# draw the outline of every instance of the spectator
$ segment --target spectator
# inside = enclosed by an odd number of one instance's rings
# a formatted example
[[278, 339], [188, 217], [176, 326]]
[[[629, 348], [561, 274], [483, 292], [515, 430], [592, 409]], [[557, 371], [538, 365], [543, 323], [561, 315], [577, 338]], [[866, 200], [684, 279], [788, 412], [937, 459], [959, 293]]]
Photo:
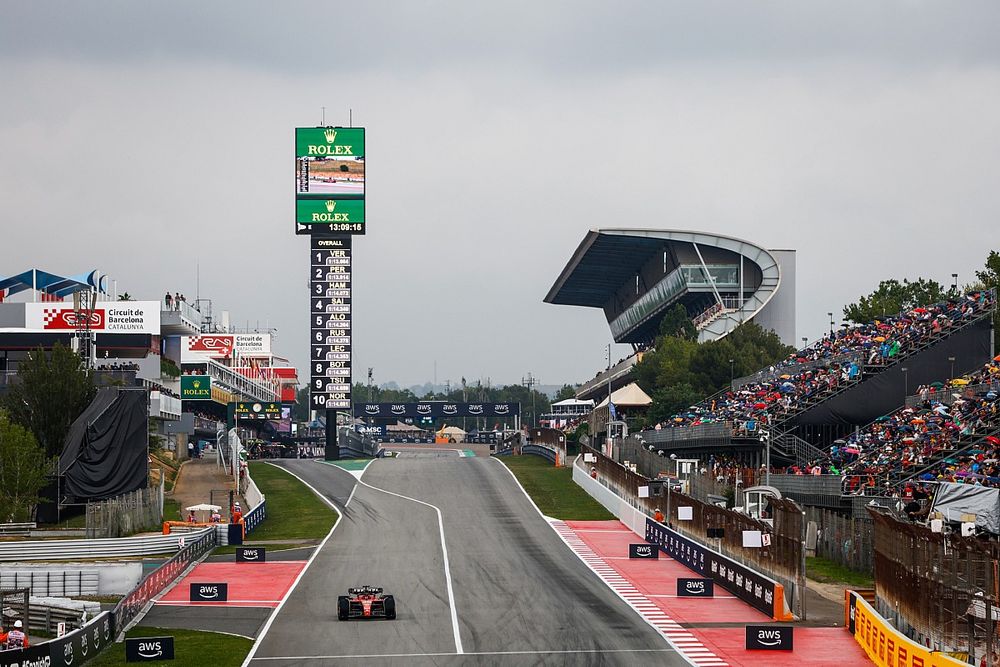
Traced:
[[172, 310], [173, 299], [171, 295], [168, 290], [164, 298], [164, 302], [165, 310]]

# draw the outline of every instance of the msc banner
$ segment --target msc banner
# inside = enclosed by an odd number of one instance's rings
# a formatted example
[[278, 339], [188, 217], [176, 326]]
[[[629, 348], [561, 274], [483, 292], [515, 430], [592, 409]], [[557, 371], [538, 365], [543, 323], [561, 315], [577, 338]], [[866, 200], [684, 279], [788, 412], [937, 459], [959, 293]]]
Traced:
[[465, 403], [425, 402], [423, 403], [381, 403], [355, 404], [353, 408], [353, 416], [358, 417], [390, 418], [405, 417], [475, 417], [479, 416], [490, 417], [504, 417], [520, 415], [520, 403]]
[[782, 585], [686, 537], [647, 517], [645, 535], [646, 541], [656, 545], [668, 555], [695, 572], [712, 580], [720, 586], [757, 609], [777, 620], [791, 620], [791, 614], [785, 611], [784, 590]]
[[160, 303], [156, 301], [97, 301], [93, 310], [75, 311], [70, 303], [56, 302], [25, 303], [25, 329], [31, 331], [60, 332], [73, 332], [85, 329], [99, 333], [160, 334]]

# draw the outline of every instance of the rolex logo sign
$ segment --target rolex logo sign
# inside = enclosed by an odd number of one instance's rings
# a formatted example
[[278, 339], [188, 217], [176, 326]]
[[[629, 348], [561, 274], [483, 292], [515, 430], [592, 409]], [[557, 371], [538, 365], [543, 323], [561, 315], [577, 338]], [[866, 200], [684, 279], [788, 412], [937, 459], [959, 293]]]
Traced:
[[194, 376], [186, 375], [180, 378], [181, 400], [211, 400], [211, 381], [210, 376]]
[[325, 202], [325, 206], [328, 213], [333, 213], [336, 207], [336, 200], [328, 200]]
[[324, 133], [327, 143], [334, 143], [337, 135], [337, 131], [333, 128], [327, 128]]

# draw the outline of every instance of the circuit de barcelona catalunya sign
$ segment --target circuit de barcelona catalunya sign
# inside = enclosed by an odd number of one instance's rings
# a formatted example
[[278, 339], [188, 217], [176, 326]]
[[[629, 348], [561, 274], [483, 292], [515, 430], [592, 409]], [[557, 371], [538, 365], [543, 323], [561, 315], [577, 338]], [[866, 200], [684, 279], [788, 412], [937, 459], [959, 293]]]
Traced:
[[408, 417], [428, 417], [432, 418], [447, 417], [503, 417], [516, 416], [520, 414], [520, 403], [460, 403], [438, 402], [424, 402], [422, 403], [355, 403], [353, 407], [353, 417], [387, 418]]

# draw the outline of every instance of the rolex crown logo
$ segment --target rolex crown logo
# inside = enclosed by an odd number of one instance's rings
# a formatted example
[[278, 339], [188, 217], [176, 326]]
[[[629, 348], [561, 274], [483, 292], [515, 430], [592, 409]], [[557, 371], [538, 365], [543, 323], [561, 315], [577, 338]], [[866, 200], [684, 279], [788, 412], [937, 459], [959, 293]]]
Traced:
[[336, 139], [337, 133], [334, 128], [327, 128], [324, 132], [325, 138], [328, 143], [333, 143]]
[[194, 389], [199, 389], [201, 384], [199, 380], [196, 380], [192, 382]]
[[328, 212], [332, 213], [334, 210], [336, 206], [336, 201], [334, 200], [327, 200], [325, 203], [326, 208]]

